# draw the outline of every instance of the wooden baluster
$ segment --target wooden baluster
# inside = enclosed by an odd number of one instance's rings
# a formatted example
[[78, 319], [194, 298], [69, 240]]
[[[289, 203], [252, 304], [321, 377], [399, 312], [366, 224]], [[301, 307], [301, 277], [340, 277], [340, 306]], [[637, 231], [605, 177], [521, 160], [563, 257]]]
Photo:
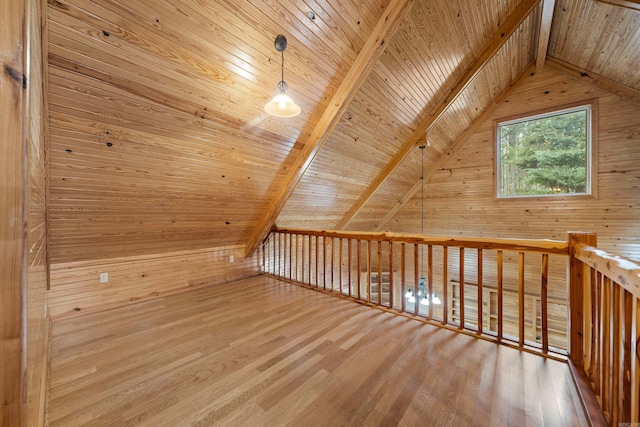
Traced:
[[615, 426], [621, 421], [620, 413], [621, 409], [621, 398], [622, 354], [622, 329], [621, 325], [622, 319], [622, 294], [620, 285], [612, 281], [613, 293], [613, 340], [612, 342], [613, 350], [612, 391], [612, 405], [610, 419], [611, 424]]
[[429, 320], [433, 320], [433, 294], [434, 296], [433, 287], [433, 249], [432, 245], [428, 245], [427, 268], [427, 276], [428, 284], [427, 282], [429, 301], [428, 314], [427, 316]]
[[382, 243], [379, 239], [377, 242], [377, 274], [378, 272], [377, 279], [377, 303], [378, 305], [382, 305], [382, 301], [381, 297], [382, 293], [382, 287], [381, 289], [382, 284], [381, 275], [382, 275], [381, 256], [381, 251]]
[[541, 281], [541, 323], [542, 345], [542, 352], [547, 355], [548, 352], [548, 266], [549, 258], [548, 254], [542, 254]]
[[336, 247], [335, 242], [332, 238], [331, 241], [331, 291], [335, 285], [336, 281], [335, 272], [336, 266], [335, 268], [336, 262]]
[[322, 280], [323, 284], [323, 289], [326, 290], [327, 267], [327, 244], [328, 246], [327, 237], [323, 235], [323, 246], [322, 244], [323, 252], [323, 262], [322, 266], [323, 278]]
[[265, 271], [266, 273], [270, 273], [269, 268], [270, 270], [270, 256], [271, 256], [269, 248], [270, 247], [271, 233], [265, 242], [265, 254], [264, 252], [265, 260]]
[[497, 285], [498, 323], [498, 329], [497, 340], [501, 342], [503, 335], [503, 252], [499, 250], [497, 253]]
[[603, 347], [602, 335], [603, 311], [603, 291], [602, 280], [603, 278], [601, 272], [596, 272], [596, 300], [597, 314], [596, 329], [595, 333], [596, 337], [596, 345], [597, 347], [595, 351], [596, 359], [594, 377], [594, 391], [597, 397], [601, 395], [601, 379]]
[[301, 237], [302, 242], [301, 243], [301, 261], [300, 266], [301, 278], [300, 282], [305, 284], [305, 237], [304, 233]]
[[389, 306], [392, 310], [393, 308], [394, 295], [393, 282], [393, 244], [390, 240], [389, 245], [389, 296], [390, 294], [389, 301]]
[[293, 234], [289, 232], [289, 279], [291, 280], [293, 277]]
[[477, 290], [478, 317], [478, 327], [477, 332], [479, 335], [483, 333], [483, 324], [484, 320], [483, 315], [483, 250], [479, 248], [477, 251]]
[[277, 272], [276, 276], [281, 277], [281, 240], [282, 236], [281, 233], [277, 233], [277, 250], [276, 248], [277, 255]]
[[419, 248], [418, 244], [414, 244], [414, 295], [415, 299], [414, 304], [414, 315], [418, 316], [419, 312]]
[[342, 296], [343, 292], [343, 286], [342, 281], [343, 269], [342, 265], [343, 255], [343, 247], [342, 238], [338, 238], [339, 254], [339, 282], [338, 284], [339, 288], [339, 292]]
[[612, 302], [611, 289], [611, 282], [609, 278], [605, 276], [603, 280], [603, 306], [602, 335], [603, 349], [601, 369], [602, 380], [601, 398], [603, 412], [610, 414], [611, 396], [611, 379], [609, 374], [611, 363], [611, 347], [612, 313], [611, 306]]
[[597, 314], [597, 308], [595, 291], [596, 289], [596, 270], [590, 267], [588, 277], [585, 283], [585, 288], [584, 292], [585, 300], [585, 333], [587, 333], [589, 339], [585, 341], [584, 371], [590, 382], [594, 383], [594, 375], [596, 355], [596, 340]]
[[406, 273], [405, 269], [406, 265], [405, 254], [405, 243], [401, 243], [401, 265], [400, 269], [401, 273], [401, 311], [404, 312], [406, 311], [406, 296], [405, 298], [406, 290]]
[[632, 411], [632, 396], [633, 372], [632, 367], [635, 354], [633, 343], [633, 328], [635, 312], [635, 298], [632, 293], [622, 289], [623, 326], [622, 328], [623, 348], [622, 379], [621, 408], [621, 422], [630, 422]]
[[370, 298], [371, 292], [371, 241], [367, 239], [366, 254], [367, 258], [366, 260], [367, 276], [366, 274], [367, 282], [367, 302], [369, 303], [371, 302]]
[[349, 297], [352, 297], [352, 239], [348, 239], [348, 289], [348, 293]]
[[300, 265], [299, 256], [299, 249], [300, 251], [299, 244], [299, 238], [298, 234], [295, 234], [295, 277], [294, 277], [296, 281], [299, 281], [299, 263]]
[[357, 244], [357, 277], [357, 296], [358, 300], [361, 300], [361, 278], [362, 274], [361, 267], [361, 242], [360, 240], [356, 240]]
[[320, 236], [315, 236], [315, 287], [318, 288], [320, 283], [319, 280], [319, 242]]
[[460, 246], [459, 251], [459, 284], [460, 282], [459, 291], [459, 325], [459, 329], [463, 329], [465, 324], [464, 295], [464, 281], [465, 283], [464, 274], [464, 248]]
[[631, 339], [630, 343], [632, 352], [631, 363], [631, 415], [630, 419], [631, 423], [637, 425], [640, 421], [640, 361], [636, 350], [639, 344], [638, 339], [640, 331], [640, 320], [638, 298], [633, 297], [631, 310], [632, 322]]
[[519, 252], [518, 271], [518, 277], [519, 319], [519, 346], [522, 347], [524, 346], [525, 338], [525, 281], [524, 258], [524, 252]]
[[443, 297], [442, 301], [443, 305], [443, 317], [442, 324], [448, 324], [448, 267], [448, 247], [443, 245], [443, 269], [442, 273], [443, 281]]

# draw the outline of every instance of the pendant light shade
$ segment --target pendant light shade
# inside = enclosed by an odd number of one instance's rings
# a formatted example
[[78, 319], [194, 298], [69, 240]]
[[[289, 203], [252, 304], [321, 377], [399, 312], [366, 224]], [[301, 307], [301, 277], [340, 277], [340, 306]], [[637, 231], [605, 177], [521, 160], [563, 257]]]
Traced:
[[284, 92], [282, 92], [275, 96], [271, 101], [266, 104], [264, 108], [267, 113], [274, 116], [279, 117], [292, 117], [296, 116], [301, 112], [301, 108]]
[[281, 80], [278, 84], [279, 91], [281, 92], [265, 105], [264, 109], [269, 114], [278, 117], [293, 117], [298, 115], [301, 111], [301, 109], [286, 93], [288, 86], [284, 79], [284, 51], [287, 45], [287, 41], [285, 35], [278, 35], [275, 40], [274, 45], [277, 51], [281, 52], [281, 56], [282, 60], [281, 65]]

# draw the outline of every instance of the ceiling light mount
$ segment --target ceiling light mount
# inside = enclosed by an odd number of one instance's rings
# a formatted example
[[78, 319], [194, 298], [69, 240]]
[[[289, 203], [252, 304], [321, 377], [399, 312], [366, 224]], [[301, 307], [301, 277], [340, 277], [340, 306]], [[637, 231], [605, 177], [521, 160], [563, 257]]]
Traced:
[[300, 107], [286, 94], [288, 86], [284, 79], [284, 51], [287, 46], [287, 40], [285, 36], [280, 33], [275, 39], [274, 46], [277, 51], [281, 52], [281, 80], [278, 84], [279, 94], [275, 96], [272, 100], [265, 105], [264, 109], [269, 114], [278, 117], [293, 117], [298, 115], [301, 111]]

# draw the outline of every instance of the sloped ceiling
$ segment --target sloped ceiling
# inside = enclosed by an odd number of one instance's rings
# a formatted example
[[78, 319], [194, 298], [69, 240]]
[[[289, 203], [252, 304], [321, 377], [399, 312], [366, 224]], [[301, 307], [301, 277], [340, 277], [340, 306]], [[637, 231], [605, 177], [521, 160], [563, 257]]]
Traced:
[[[241, 244], [255, 240], [260, 229], [272, 225], [265, 219], [305, 158], [300, 158], [322, 117], [370, 38], [375, 37], [378, 22], [399, 0], [265, 1], [123, 1], [56, 0], [48, 2], [48, 64], [51, 261], [58, 262]], [[543, 23], [542, 2], [509, 0], [480, 2], [415, 0], [390, 39], [351, 101], [282, 209], [276, 209], [278, 226], [379, 230], [390, 217], [390, 211], [414, 190], [421, 175], [419, 150], [412, 148], [389, 176], [371, 188], [404, 145], [413, 146], [412, 137], [446, 100], [446, 107], [429, 128], [425, 164], [430, 169], [492, 103], [535, 59]], [[587, 70], [640, 90], [639, 11], [591, 0], [556, 1], [548, 53], [557, 62]], [[286, 34], [285, 73], [290, 95], [303, 107], [300, 117], [278, 120], [265, 114], [262, 107], [277, 92], [281, 59], [272, 42], [278, 33]], [[494, 53], [485, 58], [481, 55], [525, 3], [533, 6]], [[455, 100], [446, 99], [457, 84], [462, 90]], [[473, 78], [460, 86], [465, 76]]]

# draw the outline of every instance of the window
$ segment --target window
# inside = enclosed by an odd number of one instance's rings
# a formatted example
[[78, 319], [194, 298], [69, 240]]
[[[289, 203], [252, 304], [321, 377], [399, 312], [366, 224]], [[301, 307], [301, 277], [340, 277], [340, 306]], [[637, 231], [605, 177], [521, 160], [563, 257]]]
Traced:
[[591, 194], [591, 104], [497, 123], [497, 197], [502, 198], [565, 195], [580, 195]]

